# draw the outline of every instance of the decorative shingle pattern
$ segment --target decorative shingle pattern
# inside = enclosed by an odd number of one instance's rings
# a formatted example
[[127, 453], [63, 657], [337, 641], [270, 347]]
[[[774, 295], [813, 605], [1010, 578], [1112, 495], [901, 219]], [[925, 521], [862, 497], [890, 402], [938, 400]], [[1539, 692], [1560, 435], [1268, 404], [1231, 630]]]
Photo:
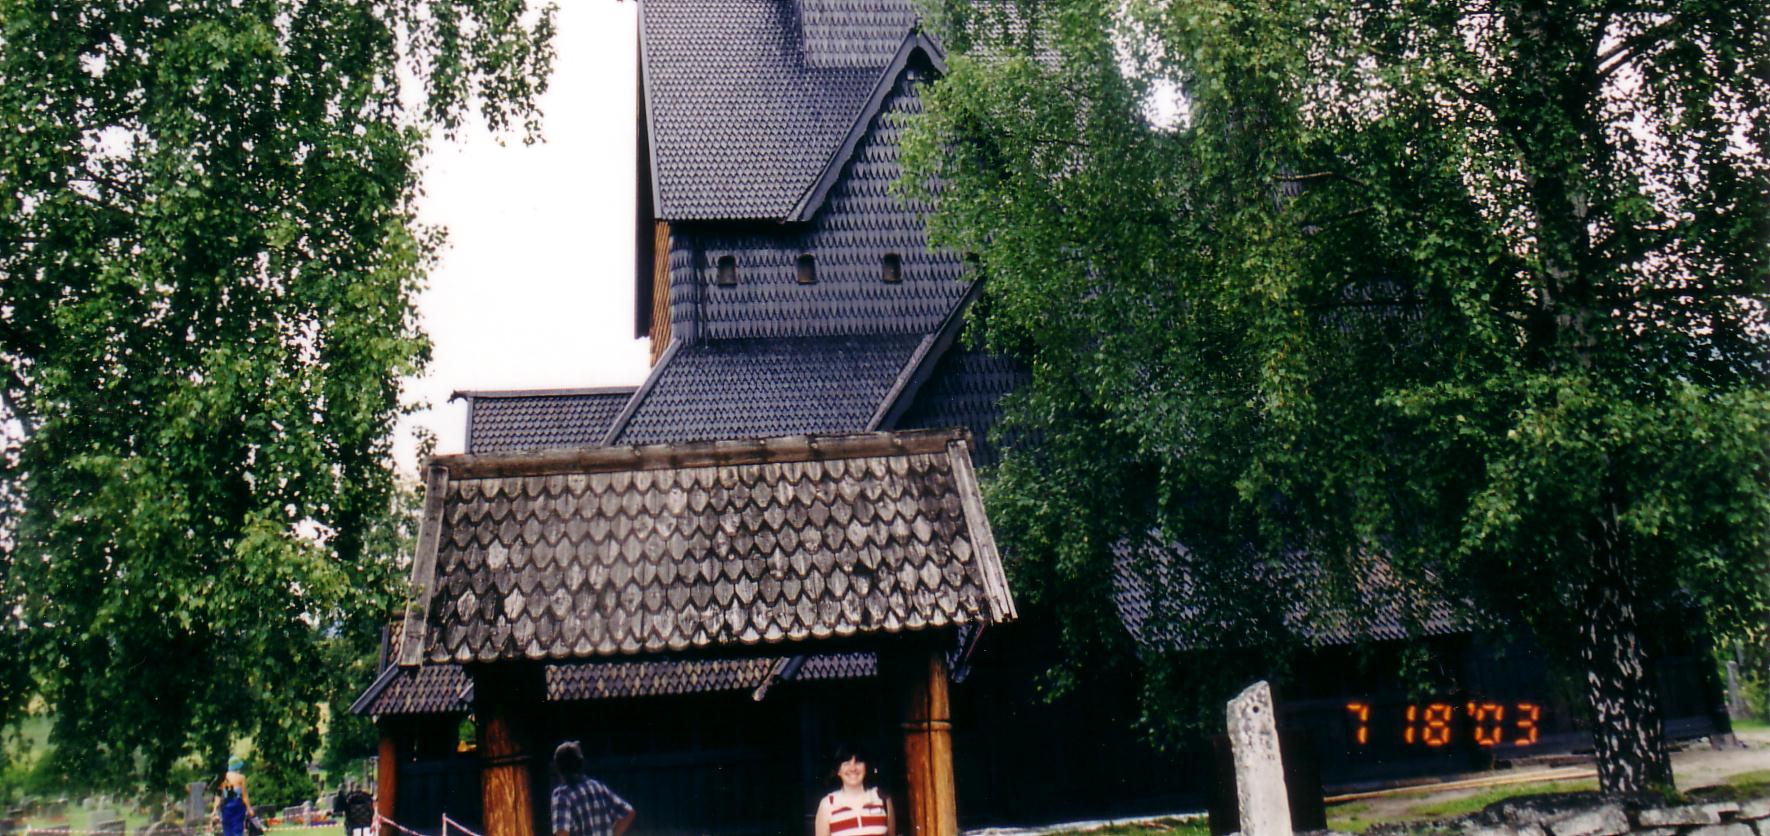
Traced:
[[912, 0], [798, 0], [805, 60], [808, 65], [823, 68], [850, 67], [880, 67], [891, 58], [906, 33], [916, 23], [917, 15]]
[[388, 716], [469, 713], [472, 709], [470, 698], [472, 683], [462, 668], [456, 665], [435, 665], [409, 669], [393, 669], [389, 680], [373, 699], [353, 708], [356, 714], [379, 717]]
[[872, 653], [819, 654], [808, 658], [793, 679], [800, 681], [820, 681], [877, 677], [878, 673], [877, 656]]
[[[547, 664], [545, 668], [546, 700], [557, 702], [755, 690], [783, 660], [773, 657], [731, 659]], [[442, 663], [395, 671], [392, 679], [372, 700], [353, 710], [359, 714], [375, 717], [470, 713], [472, 683], [461, 665]], [[787, 681], [828, 681], [876, 677], [876, 656], [871, 653], [845, 653], [810, 656]]]
[[792, 0], [646, 0], [640, 7], [647, 106], [650, 114], [657, 216], [669, 220], [698, 219], [780, 218], [787, 216], [830, 159], [858, 115], [889, 54], [870, 64], [818, 67], [807, 63]]
[[916, 334], [890, 336], [719, 341], [684, 347], [653, 372], [654, 380], [615, 441], [621, 445], [862, 431], [921, 340]]
[[[1370, 558], [1368, 580], [1359, 593], [1365, 597], [1365, 614], [1359, 618], [1342, 612], [1322, 594], [1310, 595], [1321, 586], [1313, 581], [1321, 571], [1303, 555], [1294, 555], [1278, 575], [1250, 567], [1248, 582], [1263, 588], [1283, 586], [1287, 591], [1274, 593], [1280, 599], [1295, 602], [1283, 620], [1305, 640], [1319, 646], [1349, 645], [1360, 641], [1397, 641], [1415, 637], [1467, 633], [1469, 627], [1445, 601], [1413, 595], [1393, 578], [1384, 560]], [[1188, 642], [1174, 633], [1175, 624], [1197, 628], [1212, 617], [1192, 603], [1185, 575], [1186, 549], [1176, 546], [1162, 546], [1154, 536], [1136, 546], [1125, 540], [1115, 546], [1114, 580], [1116, 609], [1128, 632], [1141, 643], [1169, 643], [1183, 650]]]
[[591, 390], [531, 392], [479, 392], [463, 393], [469, 401], [467, 452], [478, 454], [595, 445], [600, 443], [637, 387], [623, 387]]
[[451, 456], [432, 461], [424, 526], [414, 570], [415, 603], [408, 614], [403, 662], [485, 662], [513, 659], [587, 659], [932, 629], [1013, 619], [1013, 607], [982, 509], [963, 433], [924, 432], [587, 450], [545, 455], [493, 457]]
[[548, 701], [580, 700], [698, 693], [755, 688], [768, 674], [776, 660], [768, 658], [744, 658], [713, 660], [592, 663], [548, 666], [546, 670], [546, 688]]
[[[730, 659], [573, 663], [548, 665], [545, 672], [548, 701], [568, 701], [753, 690], [760, 686], [784, 660], [776, 657], [748, 657]], [[806, 659], [795, 675], [784, 678], [793, 681], [830, 680], [872, 677], [876, 675], [876, 659], [871, 653], [848, 653], [812, 656]]]
[[[927, 79], [924, 68], [906, 67], [822, 206], [803, 232], [701, 225], [674, 227], [671, 257], [672, 332], [685, 340], [893, 333], [926, 333], [936, 328], [966, 290], [962, 260], [950, 252], [930, 252], [924, 226], [915, 209], [890, 193], [900, 171], [898, 152], [902, 118], [922, 110], [913, 86]], [[734, 258], [739, 279], [734, 287], [716, 284], [717, 263], [723, 255]], [[799, 284], [796, 261], [805, 252], [816, 256], [817, 283]], [[901, 264], [901, 281], [889, 283], [883, 279], [883, 257], [895, 253]]]
[[995, 465], [1000, 459], [991, 434], [1002, 416], [1001, 399], [1028, 380], [1028, 374], [1022, 366], [1006, 356], [955, 347], [939, 359], [933, 375], [916, 395], [914, 402], [892, 429], [932, 428], [962, 426], [970, 429], [977, 440], [973, 454], [974, 462], [979, 467]]

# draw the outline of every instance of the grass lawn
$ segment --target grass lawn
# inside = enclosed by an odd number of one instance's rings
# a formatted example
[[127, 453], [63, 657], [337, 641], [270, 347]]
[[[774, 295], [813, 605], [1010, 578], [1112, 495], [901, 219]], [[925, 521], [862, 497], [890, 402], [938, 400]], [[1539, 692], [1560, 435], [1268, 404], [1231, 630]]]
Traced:
[[1479, 811], [1496, 802], [1512, 798], [1549, 794], [1594, 791], [1598, 788], [1595, 780], [1574, 782], [1555, 782], [1539, 784], [1523, 784], [1491, 788], [1456, 797], [1421, 800], [1411, 804], [1386, 804], [1380, 809], [1370, 801], [1354, 801], [1331, 806], [1328, 810], [1328, 825], [1330, 830], [1360, 833], [1378, 825], [1406, 821], [1420, 821], [1453, 818]]
[[1740, 773], [1728, 776], [1723, 784], [1695, 789], [1691, 791], [1690, 796], [1693, 800], [1710, 801], [1733, 801], [1758, 798], [1770, 796], [1770, 768]]
[[1115, 825], [1102, 828], [1083, 831], [1073, 830], [1056, 832], [1052, 836], [1126, 836], [1161, 836], [1166, 833], [1176, 836], [1208, 836], [1209, 828], [1207, 820], [1203, 817], [1189, 819], [1178, 819], [1168, 818], [1146, 823]]
[[[268, 833], [310, 836], [345, 836], [342, 824], [322, 827], [290, 826], [272, 826]], [[73, 815], [59, 819], [33, 819], [27, 821], [27, 828], [69, 827], [74, 830], [84, 829], [88, 823], [84, 811], [79, 811]], [[125, 812], [122, 816], [126, 824], [126, 832], [133, 835], [150, 821], [146, 815]]]

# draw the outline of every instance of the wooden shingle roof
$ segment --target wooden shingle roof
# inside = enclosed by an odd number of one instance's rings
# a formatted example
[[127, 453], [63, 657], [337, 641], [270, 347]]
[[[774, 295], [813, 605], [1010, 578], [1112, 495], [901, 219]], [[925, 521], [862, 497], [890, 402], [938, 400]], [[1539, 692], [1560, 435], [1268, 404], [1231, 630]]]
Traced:
[[468, 401], [467, 452], [477, 454], [510, 452], [595, 445], [600, 443], [637, 388], [636, 386], [577, 389], [482, 391], [457, 391], [449, 399], [463, 398]]
[[[786, 217], [820, 174], [852, 126], [894, 50], [910, 28], [907, 22], [888, 34], [878, 27], [899, 25], [891, 14], [856, 16], [857, 9], [831, 8], [814, 29], [812, 54], [808, 57], [794, 0], [648, 0], [640, 5], [643, 78], [657, 216], [672, 220]], [[877, 0], [853, 5], [910, 8], [910, 0]], [[840, 40], [861, 31], [870, 42], [842, 49]], [[889, 37], [889, 46], [873, 46], [869, 40]]]
[[802, 434], [862, 432], [923, 339], [920, 335], [881, 335], [873, 337], [850, 337], [715, 341], [677, 348], [661, 361], [615, 426], [611, 444], [646, 444]]
[[[778, 675], [780, 681], [819, 681], [876, 677], [877, 663], [873, 653], [820, 654], [803, 658], [797, 666], [790, 665], [790, 657], [611, 662], [576, 662], [545, 665], [544, 677], [547, 702], [563, 702], [754, 690]], [[352, 714], [377, 717], [471, 713], [473, 706], [473, 682], [463, 667], [455, 664], [431, 664], [413, 668], [389, 666], [350, 708]]]
[[406, 623], [400, 663], [589, 659], [767, 645], [1008, 621], [1016, 616], [971, 467], [969, 434], [961, 430], [607, 448], [518, 456], [450, 456], [433, 459]]
[[[1308, 645], [1323, 647], [1469, 633], [1470, 620], [1448, 601], [1407, 584], [1395, 576], [1386, 559], [1374, 554], [1363, 557], [1363, 581], [1355, 592], [1358, 602], [1350, 611], [1328, 591], [1322, 567], [1305, 553], [1294, 553], [1270, 567], [1250, 557], [1240, 568], [1248, 588], [1269, 590], [1273, 600], [1290, 602], [1279, 616], [1288, 630]], [[1120, 620], [1134, 640], [1145, 646], [1184, 651], [1193, 647], [1186, 637], [1236, 629], [1199, 601], [1190, 577], [1191, 552], [1181, 545], [1165, 543], [1153, 533], [1140, 541], [1122, 540], [1113, 546], [1114, 603]]]

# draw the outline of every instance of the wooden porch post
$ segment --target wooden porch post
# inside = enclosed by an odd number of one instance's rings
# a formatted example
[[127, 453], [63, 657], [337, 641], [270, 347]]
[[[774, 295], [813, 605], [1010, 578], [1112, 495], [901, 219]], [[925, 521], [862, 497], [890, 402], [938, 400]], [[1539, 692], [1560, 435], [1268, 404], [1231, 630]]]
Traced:
[[904, 831], [911, 836], [957, 836], [956, 791], [952, 761], [952, 744], [947, 672], [943, 653], [936, 649], [908, 654], [898, 675], [905, 695], [902, 727], [908, 791], [908, 808], [899, 812], [908, 822]]
[[398, 760], [398, 741], [395, 735], [395, 729], [384, 719], [379, 727], [379, 738], [376, 767], [375, 809], [377, 814], [390, 820], [394, 819], [397, 788]]
[[530, 770], [534, 759], [534, 720], [543, 709], [545, 692], [542, 669], [537, 665], [509, 664], [479, 667], [473, 671], [475, 707], [482, 771], [483, 832], [500, 836], [536, 836]]

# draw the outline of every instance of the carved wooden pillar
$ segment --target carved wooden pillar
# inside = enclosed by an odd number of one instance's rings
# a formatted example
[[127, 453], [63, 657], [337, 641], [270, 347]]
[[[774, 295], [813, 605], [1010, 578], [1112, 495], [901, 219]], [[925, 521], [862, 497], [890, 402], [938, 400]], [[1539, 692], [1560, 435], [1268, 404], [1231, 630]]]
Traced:
[[473, 671], [475, 708], [482, 772], [483, 832], [503, 836], [536, 836], [530, 769], [535, 761], [534, 721], [544, 709], [544, 682], [540, 666], [521, 663], [479, 667]]
[[900, 829], [912, 836], [957, 836], [956, 791], [952, 760], [952, 728], [948, 695], [948, 676], [943, 654], [937, 650], [919, 650], [904, 656], [895, 674], [900, 680], [903, 710], [902, 732], [907, 776], [908, 803], [900, 815], [906, 816], [907, 826]]
[[396, 726], [383, 719], [379, 727], [379, 738], [376, 771], [375, 807], [377, 814], [391, 820], [395, 817], [399, 749]]

